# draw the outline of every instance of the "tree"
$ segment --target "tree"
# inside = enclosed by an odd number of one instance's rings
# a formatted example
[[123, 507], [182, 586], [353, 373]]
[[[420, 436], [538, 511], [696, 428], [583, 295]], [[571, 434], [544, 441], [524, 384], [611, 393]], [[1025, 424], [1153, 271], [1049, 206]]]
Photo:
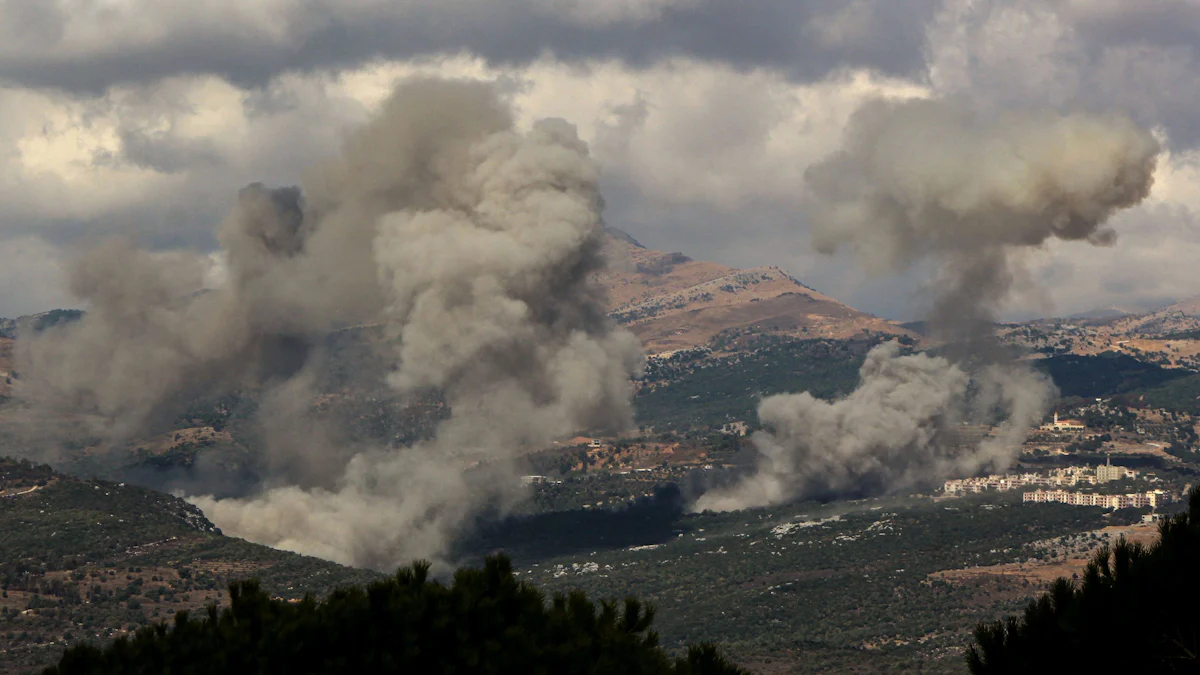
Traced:
[[1059, 578], [1045, 595], [1030, 603], [1022, 616], [979, 624], [975, 632], [975, 642], [965, 655], [971, 672], [980, 675], [1038, 672], [1200, 672], [1200, 569], [1200, 486], [1189, 492], [1188, 510], [1160, 524], [1160, 540], [1148, 547], [1121, 540], [1113, 547], [1102, 549], [1089, 564], [1079, 585], [1065, 578]]
[[550, 601], [535, 586], [517, 580], [507, 557], [489, 557], [482, 569], [459, 569], [449, 587], [428, 578], [429, 564], [420, 562], [399, 570], [395, 576], [366, 586], [335, 590], [324, 602], [310, 597], [296, 603], [271, 598], [254, 580], [235, 582], [229, 586], [231, 606], [222, 610], [211, 604], [200, 620], [180, 611], [171, 627], [163, 623], [141, 629], [131, 638], [120, 638], [103, 649], [83, 642], [67, 649], [58, 665], [45, 670], [44, 675], [128, 673], [263, 673], [328, 674], [348, 672], [478, 674], [483, 675], [515, 673], [545, 674], [746, 675], [710, 645], [693, 646], [683, 658], [672, 661], [659, 646], [657, 634], [650, 629], [655, 610], [632, 597], [622, 603], [590, 601], [582, 592], [555, 595]]

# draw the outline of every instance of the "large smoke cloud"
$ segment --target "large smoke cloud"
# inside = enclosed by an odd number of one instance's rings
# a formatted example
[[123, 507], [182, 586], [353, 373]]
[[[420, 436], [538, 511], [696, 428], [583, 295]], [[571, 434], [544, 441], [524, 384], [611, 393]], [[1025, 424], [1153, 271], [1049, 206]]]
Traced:
[[1124, 117], [1035, 113], [998, 113], [985, 116], [960, 103], [940, 101], [870, 102], [852, 116], [843, 150], [806, 172], [814, 213], [814, 244], [823, 253], [850, 246], [871, 274], [898, 272], [925, 258], [932, 258], [942, 267], [934, 284], [936, 300], [929, 320], [950, 339], [959, 338], [982, 322], [989, 322], [1011, 288], [1022, 248], [1036, 247], [1052, 238], [1109, 244], [1116, 234], [1104, 225], [1114, 212], [1137, 204], [1149, 194], [1159, 146], [1153, 136]]
[[[197, 392], [227, 389], [252, 380], [269, 386], [260, 413], [276, 484], [255, 497], [240, 500], [194, 499], [216, 523], [232, 535], [344, 562], [381, 567], [442, 552], [450, 535], [480, 506], [512, 495], [516, 484], [509, 465], [518, 454], [581, 428], [623, 429], [631, 424], [630, 378], [641, 366], [640, 346], [632, 334], [611, 327], [589, 279], [603, 264], [597, 169], [572, 127], [561, 120], [542, 120], [526, 133], [515, 129], [510, 113], [486, 85], [421, 80], [401, 86], [373, 121], [348, 139], [343, 157], [311, 172], [302, 190], [248, 186], [219, 231], [223, 282], [205, 291], [206, 256], [149, 253], [120, 241], [84, 254], [72, 269], [73, 290], [90, 308], [83, 320], [24, 341], [20, 348], [26, 399], [96, 412], [119, 433], [145, 428]], [[430, 440], [400, 449], [345, 445], [304, 419], [312, 401], [321, 337], [332, 330], [365, 322], [384, 323], [392, 346], [387, 383], [404, 397], [439, 391], [451, 411]]]
[[[816, 247], [827, 254], [848, 246], [871, 273], [895, 273], [927, 260], [936, 266], [930, 324], [946, 356], [902, 355], [895, 343], [877, 347], [868, 355], [857, 391], [830, 404], [805, 393], [767, 397], [758, 412], [766, 430], [754, 436], [761, 457], [755, 473], [734, 487], [704, 495], [695, 507], [725, 510], [776, 503], [817, 492], [850, 490], [880, 492], [1012, 465], [1026, 430], [1042, 416], [1054, 393], [1052, 383], [1019, 363], [1005, 363], [990, 341], [990, 322], [1020, 274], [1020, 252], [1055, 238], [1106, 244], [1116, 235], [1104, 225], [1115, 211], [1135, 205], [1149, 194], [1159, 146], [1151, 134], [1123, 117], [1029, 113], [981, 114], [960, 102], [936, 101], [872, 102], [854, 113], [841, 151], [808, 170]], [[993, 435], [981, 442], [963, 442], [955, 427], [964, 422], [996, 423]]]
[[[833, 402], [822, 401], [806, 392], [765, 397], [757, 410], [761, 422], [768, 430], [752, 437], [760, 456], [756, 472], [731, 489], [702, 495], [696, 508], [722, 511], [763, 506], [789, 501], [803, 495], [824, 495], [832, 493], [874, 494], [924, 484], [940, 476], [971, 474], [986, 468], [1006, 468], [1028, 427], [1040, 417], [1053, 392], [1044, 379], [1027, 369], [990, 367], [972, 377], [963, 368], [945, 358], [919, 354], [903, 354], [898, 342], [889, 342], [872, 349], [860, 370], [861, 385], [847, 397]], [[1003, 417], [991, 437], [970, 446], [957, 425], [992, 421], [999, 412]]]

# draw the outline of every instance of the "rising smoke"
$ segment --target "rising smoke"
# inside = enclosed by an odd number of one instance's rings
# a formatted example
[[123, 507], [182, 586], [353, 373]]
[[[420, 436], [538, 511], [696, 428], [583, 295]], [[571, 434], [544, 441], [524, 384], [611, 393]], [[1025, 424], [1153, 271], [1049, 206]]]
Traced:
[[[827, 403], [804, 393], [765, 397], [758, 410], [765, 429], [753, 438], [761, 457], [754, 473], [733, 487], [702, 495], [695, 509], [729, 510], [778, 503], [806, 495], [846, 490], [877, 493], [934, 482], [950, 476], [1011, 467], [1028, 428], [1041, 418], [1055, 393], [1052, 383], [1019, 362], [1006, 362], [990, 340], [993, 319], [1021, 273], [1021, 253], [1054, 238], [1106, 245], [1116, 236], [1105, 224], [1115, 211], [1138, 204], [1149, 194], [1159, 146], [1153, 136], [1124, 117], [1041, 113], [983, 115], [962, 103], [943, 101], [877, 102], [867, 104], [851, 118], [842, 150], [807, 171], [817, 250], [828, 253], [850, 248], [867, 271], [897, 274], [927, 260], [938, 267], [930, 286], [935, 299], [928, 319], [935, 338], [943, 343], [944, 356], [902, 355], [897, 344], [879, 345], [868, 354], [857, 390], [843, 399]], [[996, 422], [994, 434], [981, 442], [964, 443], [956, 431], [961, 423]]]
[[[81, 257], [72, 270], [73, 290], [90, 308], [82, 320], [24, 341], [20, 349], [26, 399], [95, 412], [110, 423], [110, 433], [129, 433], [168, 415], [196, 392], [227, 390], [253, 380], [269, 387], [260, 411], [272, 474], [270, 487], [247, 499], [192, 498], [226, 532], [266, 544], [352, 564], [385, 568], [415, 557], [437, 557], [451, 536], [482, 505], [509, 498], [516, 491], [511, 462], [521, 453], [581, 428], [625, 429], [631, 424], [630, 379], [641, 367], [640, 345], [632, 334], [611, 326], [589, 278], [604, 265], [597, 169], [573, 127], [560, 120], [539, 120], [528, 133], [515, 129], [510, 110], [483, 84], [424, 80], [401, 85], [372, 122], [349, 138], [342, 157], [311, 172], [301, 189], [248, 186], [219, 230], [223, 283], [205, 290], [205, 256], [145, 252], [125, 242], [109, 243]], [[450, 411], [432, 439], [402, 449], [347, 445], [308, 420], [323, 334], [365, 322], [383, 323], [390, 338], [388, 383], [401, 397], [440, 392]]]

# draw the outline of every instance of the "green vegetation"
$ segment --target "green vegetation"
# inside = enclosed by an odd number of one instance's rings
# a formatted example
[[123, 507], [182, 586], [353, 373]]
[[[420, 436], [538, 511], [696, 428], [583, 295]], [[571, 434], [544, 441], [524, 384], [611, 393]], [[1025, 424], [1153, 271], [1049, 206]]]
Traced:
[[1055, 356], [1031, 362], [1052, 377], [1064, 397], [1108, 397], [1135, 390], [1156, 387], [1186, 375], [1184, 371], [1168, 369], [1141, 361], [1131, 356], [1114, 352], [1107, 352], [1094, 356], [1068, 355]]
[[[594, 502], [586, 506], [551, 510], [482, 522], [457, 542], [455, 556], [466, 559], [480, 559], [490, 551], [503, 550], [513, 557], [526, 562], [585, 552], [655, 544], [670, 540], [689, 526], [679, 524], [685, 503], [678, 487], [672, 484], [658, 484], [621, 480], [625, 476], [613, 476], [606, 480], [589, 480], [540, 486], [530, 501], [535, 504], [557, 501], [559, 489], [577, 486], [591, 495]], [[648, 487], [653, 491], [647, 494], [639, 494]]]
[[230, 585], [231, 606], [223, 611], [209, 605], [207, 616], [195, 621], [181, 611], [170, 628], [164, 623], [139, 630], [131, 639], [121, 638], [103, 649], [84, 643], [67, 650], [57, 667], [46, 668], [46, 675], [87, 675], [176, 672], [201, 673], [416, 673], [588, 675], [738, 675], [746, 673], [725, 660], [711, 645], [695, 646], [673, 663], [659, 646], [657, 635], [650, 629], [655, 611], [631, 596], [620, 606], [613, 602], [594, 603], [581, 592], [555, 595], [548, 605], [542, 591], [516, 579], [508, 559], [491, 556], [482, 569], [460, 569], [449, 586], [428, 579], [429, 564], [417, 563], [369, 586], [338, 589], [321, 603], [309, 596], [297, 604], [273, 599], [252, 580]]
[[1166, 341], [1183, 340], [1195, 340], [1200, 339], [1200, 330], [1185, 330], [1181, 331], [1171, 332], [1158, 336], [1157, 339]]
[[1200, 375], [1190, 374], [1153, 387], [1141, 389], [1133, 393], [1148, 406], [1192, 414], [1200, 414]]
[[733, 421], [757, 422], [756, 409], [761, 396], [806, 390], [818, 397], [831, 398], [851, 392], [858, 381], [858, 371], [868, 350], [881, 340], [803, 340], [774, 335], [758, 335], [750, 339], [745, 350], [728, 355], [699, 360], [687, 358], [653, 362], [648, 367], [643, 386], [635, 400], [638, 424], [661, 431], [671, 429], [716, 428]]
[[[961, 655], [977, 622], [1015, 611], [1042, 587], [1022, 576], [993, 574], [943, 577], [937, 573], [972, 566], [1024, 562], [1050, 556], [1050, 541], [1122, 522], [1121, 517], [1090, 508], [1057, 504], [1023, 505], [1019, 493], [997, 493], [939, 502], [917, 496], [824, 504], [805, 503], [729, 514], [687, 514], [664, 497], [641, 506], [531, 516], [478, 540], [483, 551], [501, 549], [512, 556], [521, 576], [555, 592], [581, 588], [594, 597], [617, 597], [632, 593], [660, 607], [657, 625], [668, 650], [698, 641], [721, 643], [741, 664], [764, 673], [873, 672], [961, 673]], [[548, 555], [555, 541], [561, 542], [560, 553]]]
[[1200, 487], [1190, 493], [1188, 510], [1161, 524], [1159, 541], [1149, 547], [1120, 541], [1114, 547], [1101, 550], [1090, 563], [1079, 585], [1061, 577], [1046, 594], [1028, 605], [1023, 615], [981, 624], [975, 632], [976, 643], [966, 652], [970, 671], [978, 675], [1038, 672], [1196, 672], [1200, 665], [1200, 620], [1194, 610], [1200, 600], [1200, 582], [1195, 574], [1200, 567]]
[[28, 672], [55, 660], [67, 642], [84, 638], [100, 640], [120, 635], [182, 610], [201, 608], [206, 602], [224, 601], [221, 589], [229, 580], [254, 574], [276, 595], [297, 599], [307, 593], [326, 593], [335, 585], [375, 580], [378, 575], [225, 537], [192, 505], [168, 495], [118, 483], [72, 479], [24, 461], [0, 460], [0, 590], [0, 673]]
[[[759, 673], [790, 673], [862, 670], [873, 672], [956, 672], [973, 625], [1017, 610], [1042, 587], [1019, 576], [983, 575], [949, 579], [937, 573], [964, 567], [1044, 559], [1053, 553], [1047, 542], [1070, 536], [1088, 538], [1088, 532], [1119, 520], [1097, 509], [1059, 505], [1022, 505], [1016, 492], [937, 502], [917, 496], [825, 504], [807, 503], [731, 514], [687, 514], [682, 493], [668, 483], [684, 479], [666, 470], [625, 475], [596, 471], [577, 483], [536, 485], [536, 513], [479, 523], [455, 551], [456, 560], [479, 561], [500, 550], [513, 559], [519, 579], [567, 596], [578, 588], [597, 600], [633, 595], [659, 607], [654, 623], [668, 656], [686, 657], [687, 645], [713, 641]], [[8, 649], [0, 672], [25, 672], [56, 660], [67, 643], [85, 640], [97, 647], [175, 615], [231, 600], [223, 588], [231, 579], [259, 578], [261, 592], [238, 586], [247, 598], [325, 596], [338, 586], [370, 584], [381, 576], [224, 537], [188, 504], [165, 495], [106, 482], [73, 480], [25, 463], [7, 462], [0, 478], [20, 492], [43, 483], [36, 491], [0, 500], [0, 547], [5, 597], [0, 598], [0, 649]], [[310, 627], [325, 621], [321, 602], [299, 603], [268, 602], [271, 611]], [[576, 493], [589, 495], [591, 508], [568, 508]]]

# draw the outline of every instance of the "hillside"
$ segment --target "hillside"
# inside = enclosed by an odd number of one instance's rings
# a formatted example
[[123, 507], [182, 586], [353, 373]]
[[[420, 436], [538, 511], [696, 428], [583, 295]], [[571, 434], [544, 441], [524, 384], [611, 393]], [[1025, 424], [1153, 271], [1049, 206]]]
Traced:
[[1200, 330], [1200, 296], [1180, 301], [1170, 305], [1148, 312], [1120, 317], [1107, 323], [1108, 329], [1115, 334], [1133, 337], [1161, 337], [1183, 332]]
[[13, 358], [14, 340], [10, 338], [0, 337], [0, 401], [10, 396], [12, 381]]
[[1045, 354], [1092, 356], [1109, 352], [1125, 354], [1141, 361], [1166, 367], [1193, 370], [1200, 370], [1200, 296], [1147, 312], [1105, 317], [1077, 317], [1065, 319], [1045, 319], [1003, 326], [998, 330], [1001, 337], [1011, 343]]
[[[655, 623], [668, 649], [695, 640], [717, 640], [738, 662], [763, 675], [794, 675], [813, 673], [962, 673], [962, 650], [976, 621], [1019, 611], [1029, 597], [1045, 588], [1040, 561], [1046, 549], [1070, 541], [1098, 545], [1093, 534], [1110, 525], [1127, 524], [1109, 513], [1055, 504], [1025, 506], [1017, 493], [1003, 496], [975, 495], [953, 501], [904, 496], [825, 504], [802, 503], [724, 514], [681, 514], [673, 516], [664, 508], [630, 506], [625, 510], [564, 511], [540, 515], [499, 529], [487, 541], [511, 554], [523, 577], [551, 591], [581, 588], [598, 598], [632, 594], [652, 600], [659, 609]], [[981, 574], [965, 579], [939, 579], [941, 572], [1009, 564], [1016, 574]], [[591, 481], [630, 479], [596, 474]]]
[[741, 270], [715, 263], [694, 260], [679, 252], [665, 253], [644, 248], [631, 239], [614, 237], [615, 258], [622, 263], [597, 277], [606, 292], [610, 315], [639, 336], [650, 354], [702, 346], [723, 332], [751, 329], [759, 332], [810, 338], [853, 338], [867, 332], [901, 335], [914, 335], [899, 325], [859, 311], [802, 284], [777, 267], [769, 266]]
[[232, 579], [258, 577], [273, 595], [296, 599], [307, 593], [326, 593], [335, 586], [366, 581], [377, 575], [223, 536], [197, 508], [175, 497], [123, 484], [72, 478], [29, 463], [0, 458], [0, 611], [0, 673], [22, 673], [55, 660], [68, 641], [91, 639], [100, 641], [126, 633], [153, 621], [167, 620], [180, 610], [196, 610], [211, 602], [226, 603], [225, 586]]
[[[668, 650], [699, 640], [716, 640], [756, 672], [768, 674], [824, 672], [961, 672], [961, 651], [975, 622], [1018, 610], [1027, 597], [1045, 587], [1037, 574], [1045, 543], [1071, 535], [1083, 542], [1116, 519], [1099, 511], [1060, 505], [1022, 506], [1017, 495], [1001, 498], [983, 494], [951, 502], [906, 496], [827, 504], [806, 503], [732, 514], [683, 514], [678, 489], [661, 481], [682, 478], [657, 470], [622, 474], [600, 471], [576, 475], [561, 484], [536, 485], [536, 512], [502, 519], [463, 537], [461, 554], [470, 560], [497, 550], [511, 555], [521, 577], [550, 592], [581, 588], [598, 598], [643, 597], [659, 606], [656, 625]], [[323, 596], [336, 586], [367, 581], [378, 576], [224, 537], [192, 506], [166, 495], [112, 483], [71, 479], [29, 464], [0, 460], [0, 582], [0, 673], [19, 673], [53, 660], [67, 641], [89, 638], [101, 642], [154, 620], [170, 621], [175, 611], [229, 600], [222, 590], [231, 578], [259, 577], [272, 597], [295, 598], [309, 591]], [[1017, 574], [980, 574], [968, 579], [937, 579], [946, 570], [961, 570], [965, 565], [1021, 567]], [[585, 495], [588, 506], [569, 505]]]
[[818, 397], [829, 399], [850, 393], [859, 381], [859, 371], [868, 350], [883, 338], [848, 340], [797, 339], [774, 335], [758, 335], [738, 340], [738, 350], [701, 359], [687, 359], [691, 352], [680, 352], [666, 359], [651, 359], [635, 399], [638, 426], [656, 431], [700, 429], [716, 430], [732, 423], [748, 424], [751, 428], [757, 425], [757, 408], [762, 396], [805, 390]]

